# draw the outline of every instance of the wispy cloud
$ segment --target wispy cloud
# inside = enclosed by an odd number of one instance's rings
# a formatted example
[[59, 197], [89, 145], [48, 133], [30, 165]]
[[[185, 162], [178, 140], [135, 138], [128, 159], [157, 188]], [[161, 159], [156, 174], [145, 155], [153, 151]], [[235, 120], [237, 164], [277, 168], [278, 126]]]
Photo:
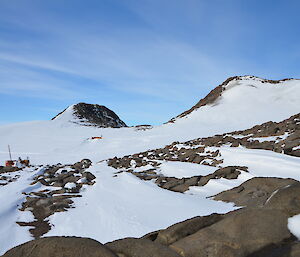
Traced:
[[244, 17], [243, 6], [239, 1], [226, 1], [226, 4], [217, 1], [210, 3], [203, 1], [171, 1], [160, 0], [96, 1], [90, 0], [88, 6], [79, 1], [65, 1], [63, 6], [60, 1], [41, 1], [29, 0], [25, 2], [3, 0], [0, 4], [0, 93], [28, 97], [35, 97], [68, 102], [84, 99], [108, 103], [114, 106], [121, 102], [126, 106], [124, 110], [130, 113], [135, 111], [131, 103], [139, 104], [141, 99], [151, 109], [167, 108], [162, 102], [169, 103], [174, 110], [177, 105], [187, 106], [194, 103], [211, 89], [231, 75], [244, 74], [266, 75], [273, 74], [270, 70], [277, 70], [277, 75], [283, 73], [280, 65], [258, 56], [253, 47], [258, 47], [255, 42], [256, 31]]
[[[210, 75], [216, 75], [217, 66], [221, 65], [200, 53], [192, 46], [184, 44], [156, 38], [150, 42], [145, 42], [141, 44], [129, 43], [126, 39], [116, 40], [112, 38], [106, 39], [94, 37], [90, 39], [88, 35], [84, 36], [84, 41], [78, 38], [74, 34], [73, 42], [77, 42], [72, 46], [69, 46], [68, 42], [64, 42], [58, 46], [47, 49], [48, 45], [42, 53], [37, 53], [34, 49], [22, 51], [21, 46], [12, 46], [10, 50], [0, 54], [0, 59], [3, 62], [14, 63], [19, 65], [17, 72], [23, 69], [22, 73], [28, 72], [32, 78], [33, 75], [30, 69], [39, 69], [64, 73], [77, 77], [81, 77], [98, 81], [108, 86], [122, 91], [137, 92], [142, 94], [153, 95], [164, 98], [166, 96], [163, 92], [169, 91], [169, 96], [175, 95], [180, 96], [182, 90], [189, 86], [190, 90], [199, 88], [199, 81]], [[43, 73], [39, 73], [35, 71], [34, 74], [41, 77]], [[18, 47], [18, 55], [13, 54]], [[62, 81], [54, 84], [61, 85]], [[47, 74], [47, 81], [49, 81], [49, 74]], [[53, 85], [53, 90], [58, 90]], [[41, 52], [41, 47], [37, 50]]]
[[[36, 33], [43, 35], [47, 33], [47, 43], [39, 38], [29, 39], [19, 43], [4, 40], [0, 41], [0, 60], [23, 65], [27, 71], [31, 68], [61, 72], [77, 77], [81, 77], [98, 81], [103, 85], [125, 92], [133, 92], [162, 98], [171, 97], [180, 99], [188, 87], [190, 92], [199, 89], [201, 82], [210, 77], [216, 78], [217, 72], [223, 65], [220, 61], [208, 56], [192, 45], [157, 34], [149, 28], [129, 28], [125, 30], [113, 32], [104, 29], [101, 34], [94, 34], [86, 33], [84, 25], [78, 25], [75, 29], [67, 23], [59, 24], [52, 19], [49, 14], [41, 18], [37, 18], [45, 13], [36, 11], [34, 18], [26, 21], [27, 27], [19, 22], [14, 20], [14, 24], [28, 30], [32, 29]], [[33, 26], [40, 19], [44, 21]], [[56, 85], [63, 85], [62, 81]], [[218, 75], [219, 80], [223, 75]], [[53, 90], [57, 91], [54, 85]]]

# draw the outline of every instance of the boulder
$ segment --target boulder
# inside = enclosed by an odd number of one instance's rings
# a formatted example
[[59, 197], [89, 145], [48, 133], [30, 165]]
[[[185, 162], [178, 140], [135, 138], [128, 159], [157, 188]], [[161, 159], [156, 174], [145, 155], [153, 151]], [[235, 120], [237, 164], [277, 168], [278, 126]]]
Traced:
[[84, 172], [83, 174], [82, 172], [82, 177], [85, 177], [86, 178], [88, 182], [90, 182], [96, 178], [96, 176], [95, 176], [90, 172]]
[[221, 168], [217, 170], [212, 174], [214, 178], [221, 178], [232, 179], [236, 179], [241, 173], [241, 171], [245, 171], [246, 173], [248, 168], [244, 166], [227, 166], [222, 168]]
[[197, 232], [198, 231], [215, 223], [223, 219], [223, 215], [219, 214], [210, 214], [212, 215], [195, 217], [184, 221], [173, 225], [163, 230], [159, 231], [155, 240], [157, 242], [161, 244], [168, 245], [169, 245], [185, 237]]
[[296, 183], [289, 185], [286, 186], [282, 188], [277, 191], [269, 198], [264, 207], [270, 209], [277, 209], [281, 210], [291, 217], [300, 213], [300, 182], [296, 182]]
[[47, 237], [31, 241], [13, 248], [5, 253], [2, 257], [23, 257], [27, 256], [34, 257], [98, 257], [118, 257], [112, 251], [100, 243], [92, 239], [85, 238], [69, 237]]
[[243, 209], [230, 213], [227, 217], [208, 227], [204, 228], [193, 234], [171, 244], [170, 247], [181, 255], [187, 257], [203, 256], [216, 257], [244, 257], [270, 244], [276, 244], [292, 236], [287, 227], [287, 221], [288, 215], [280, 210], [258, 208], [256, 209]]
[[106, 246], [116, 253], [119, 257], [182, 257], [168, 247], [152, 241], [146, 239], [128, 238], [124, 238], [126, 239], [117, 240], [110, 243], [105, 244], [105, 247]]
[[250, 179], [243, 183], [239, 186], [229, 190], [222, 192], [212, 197], [215, 200], [219, 200], [227, 202], [233, 202], [237, 206], [246, 206], [250, 207], [259, 206], [263, 206], [270, 196], [277, 190], [286, 186], [295, 183], [299, 183], [293, 179], [289, 179], [265, 177], [256, 177], [251, 179]]
[[81, 170], [89, 168], [92, 164], [91, 160], [87, 159], [84, 159], [72, 165], [71, 168], [75, 169], [76, 170]]

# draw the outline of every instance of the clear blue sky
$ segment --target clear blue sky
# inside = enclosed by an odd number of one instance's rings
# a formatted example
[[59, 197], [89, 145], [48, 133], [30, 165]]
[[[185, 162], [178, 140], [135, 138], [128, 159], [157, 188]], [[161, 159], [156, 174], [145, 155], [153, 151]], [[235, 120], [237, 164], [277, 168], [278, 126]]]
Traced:
[[82, 102], [102, 104], [113, 110], [129, 125], [140, 124], [159, 124], [189, 108], [229, 76], [250, 74], [271, 79], [290, 77], [300, 78], [300, 1], [280, 0], [115, 0], [0, 0], [0, 7], [0, 124], [12, 122], [49, 119], [70, 104]]

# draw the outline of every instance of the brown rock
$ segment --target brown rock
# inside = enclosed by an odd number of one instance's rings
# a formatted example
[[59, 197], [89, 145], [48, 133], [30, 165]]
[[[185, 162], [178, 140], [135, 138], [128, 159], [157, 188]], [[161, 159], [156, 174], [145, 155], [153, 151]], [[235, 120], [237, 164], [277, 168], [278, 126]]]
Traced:
[[247, 256], [248, 257], [299, 257], [300, 255], [300, 243], [296, 242], [296, 238], [292, 237], [290, 239], [286, 240], [283, 241], [278, 244], [271, 244]]
[[263, 206], [267, 200], [272, 194], [272, 193], [281, 188], [294, 183], [297, 183], [297, 181], [292, 179], [275, 178], [265, 177], [255, 177], [243, 183], [239, 186], [229, 190], [220, 193], [213, 197], [214, 200], [219, 200], [227, 202], [233, 202], [237, 206], [246, 206], [250, 207], [259, 206]]
[[218, 222], [178, 241], [170, 245], [170, 247], [183, 256], [188, 257], [203, 256], [216, 257], [244, 257], [270, 244], [275, 244], [291, 237], [291, 235], [287, 227], [287, 220], [288, 216], [280, 210], [262, 209], [243, 209], [232, 213], [225, 218]]
[[219, 214], [211, 214], [211, 215], [199, 217], [195, 217], [173, 225], [169, 227], [166, 229], [159, 231], [157, 237], [155, 241], [161, 244], [168, 245], [169, 245], [183, 238], [195, 233], [201, 229], [202, 229], [211, 225], [223, 219], [223, 215]]
[[118, 256], [123, 257], [181, 257], [178, 254], [166, 246], [160, 244], [146, 239], [128, 238], [124, 238], [126, 239], [117, 240], [110, 243], [105, 244], [105, 247], [106, 246], [116, 253]]
[[95, 179], [97, 177], [95, 176], [90, 172], [85, 172], [81, 175], [86, 178], [89, 182]]
[[86, 238], [68, 237], [47, 237], [25, 243], [14, 248], [5, 253], [2, 257], [23, 257], [27, 256], [34, 257], [118, 257], [113, 252], [106, 247], [100, 243], [94, 240]]
[[300, 213], [300, 182], [299, 182], [294, 183], [294, 184], [286, 186], [280, 189], [269, 198], [265, 205], [265, 208], [274, 209], [279, 209], [286, 213], [287, 215], [292, 216], [293, 216]]

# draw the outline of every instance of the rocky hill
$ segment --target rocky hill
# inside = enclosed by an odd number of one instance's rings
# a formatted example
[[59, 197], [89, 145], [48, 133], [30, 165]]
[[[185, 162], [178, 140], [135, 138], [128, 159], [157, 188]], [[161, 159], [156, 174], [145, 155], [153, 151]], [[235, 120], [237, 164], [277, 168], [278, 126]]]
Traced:
[[[221, 101], [225, 92], [227, 93], [231, 88], [236, 87], [251, 87], [254, 89], [262, 90], [262, 84], [273, 85], [274, 90], [278, 86], [285, 86], [284, 82], [291, 81], [298, 81], [295, 79], [289, 78], [278, 80], [263, 79], [258, 77], [252, 76], [235, 76], [227, 79], [223, 83], [212, 90], [208, 95], [203, 98], [197, 103], [194, 106], [175, 117], [168, 122], [174, 122], [180, 118], [186, 117], [193, 112], [197, 111], [200, 108], [206, 106], [212, 106], [217, 105], [219, 101]], [[266, 97], [266, 98], [270, 97], [266, 95], [260, 97]], [[248, 96], [251, 98], [252, 94]], [[268, 89], [273, 89], [271, 87]], [[241, 99], [241, 94], [240, 97]]]
[[53, 120], [67, 121], [86, 126], [93, 126], [107, 128], [118, 128], [127, 126], [113, 111], [104, 106], [96, 104], [78, 103], [67, 108], [52, 119]]

